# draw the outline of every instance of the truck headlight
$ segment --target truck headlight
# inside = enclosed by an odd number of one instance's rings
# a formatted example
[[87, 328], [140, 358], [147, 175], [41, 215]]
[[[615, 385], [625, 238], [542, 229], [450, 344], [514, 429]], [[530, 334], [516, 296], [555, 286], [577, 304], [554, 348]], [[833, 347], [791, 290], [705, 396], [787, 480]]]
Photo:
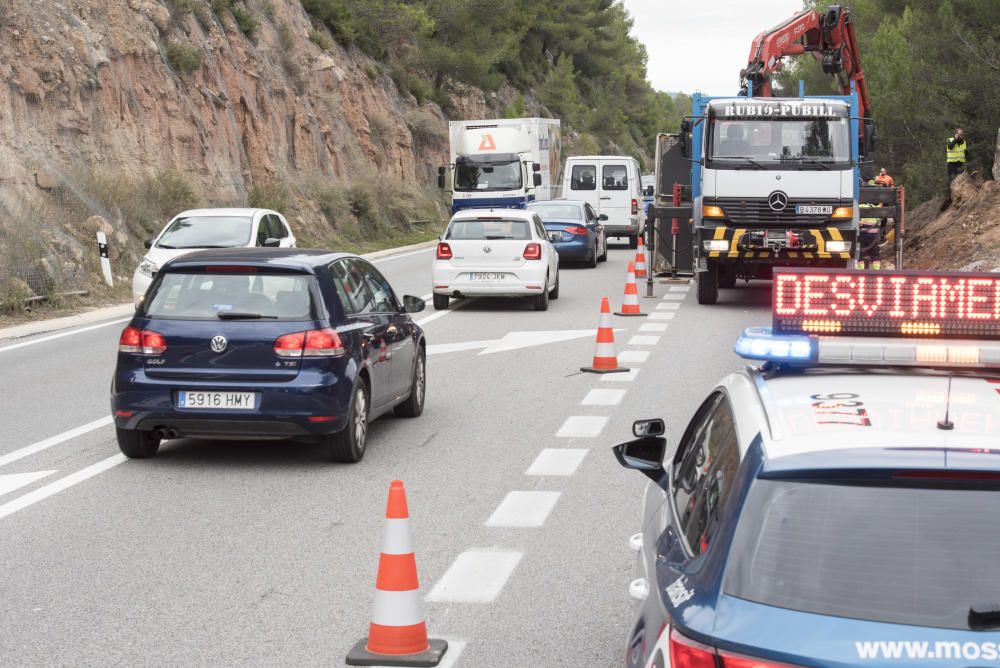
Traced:
[[853, 216], [853, 207], [838, 207], [833, 210], [831, 217], [834, 219], [851, 219]]
[[140, 263], [139, 268], [140, 273], [149, 278], [153, 278], [158, 270], [158, 266], [153, 261], [146, 257], [144, 257]]
[[852, 247], [852, 243], [848, 241], [828, 241], [826, 244], [826, 251], [833, 253], [840, 253], [849, 252]]
[[705, 251], [712, 251], [723, 252], [728, 251], [730, 242], [727, 240], [704, 240], [703, 244]]

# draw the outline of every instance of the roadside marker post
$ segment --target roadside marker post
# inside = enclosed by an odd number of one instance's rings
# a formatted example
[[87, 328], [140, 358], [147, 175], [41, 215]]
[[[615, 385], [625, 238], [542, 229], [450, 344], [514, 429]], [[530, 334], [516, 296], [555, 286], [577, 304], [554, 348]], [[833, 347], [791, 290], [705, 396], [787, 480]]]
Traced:
[[103, 231], [97, 231], [96, 235], [97, 240], [101, 266], [104, 278], [108, 286], [113, 287], [113, 280], [108, 250], [108, 246], [106, 236]]

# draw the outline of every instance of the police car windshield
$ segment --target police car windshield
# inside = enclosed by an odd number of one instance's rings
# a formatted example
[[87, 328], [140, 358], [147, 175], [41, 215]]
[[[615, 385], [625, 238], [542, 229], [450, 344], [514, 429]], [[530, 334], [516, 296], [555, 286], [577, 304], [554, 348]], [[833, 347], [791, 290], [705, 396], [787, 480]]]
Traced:
[[757, 480], [753, 485], [734, 538], [725, 588], [727, 594], [759, 603], [807, 612], [889, 623], [969, 630], [969, 608], [984, 601], [1000, 602], [1000, 533], [997, 528], [1000, 491], [960, 489], [809, 484], [791, 481]]
[[745, 168], [749, 165], [763, 166], [770, 169], [829, 169], [830, 165], [848, 166], [850, 162], [849, 118], [731, 118], [712, 116], [708, 128], [708, 160], [715, 169]]

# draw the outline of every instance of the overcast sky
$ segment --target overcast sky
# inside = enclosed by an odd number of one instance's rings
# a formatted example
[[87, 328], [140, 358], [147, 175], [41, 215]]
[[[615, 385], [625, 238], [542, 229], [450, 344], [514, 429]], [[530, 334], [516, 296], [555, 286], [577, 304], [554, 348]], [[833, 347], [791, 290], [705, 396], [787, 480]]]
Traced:
[[635, 22], [633, 33], [646, 47], [648, 54], [648, 77], [654, 88], [665, 91], [690, 93], [699, 90], [707, 94], [722, 95], [736, 94], [739, 82], [739, 71], [746, 66], [753, 38], [763, 30], [772, 27], [803, 8], [802, 0], [705, 0], [682, 3], [677, 0], [622, 0]]

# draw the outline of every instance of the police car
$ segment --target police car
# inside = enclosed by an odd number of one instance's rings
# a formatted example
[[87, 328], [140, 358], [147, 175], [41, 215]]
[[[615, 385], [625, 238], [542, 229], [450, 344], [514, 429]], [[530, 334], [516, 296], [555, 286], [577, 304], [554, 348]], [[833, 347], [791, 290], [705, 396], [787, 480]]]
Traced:
[[648, 475], [641, 528], [630, 543], [638, 553], [636, 576], [629, 587], [636, 614], [627, 639], [627, 667], [907, 666], [1000, 665], [1000, 274], [874, 272], [804, 269], [776, 269], [773, 287], [773, 327], [746, 330], [735, 346], [738, 355], [762, 363], [726, 377], [704, 400], [670, 458], [662, 419], [635, 422], [636, 439], [614, 447], [619, 463]]

